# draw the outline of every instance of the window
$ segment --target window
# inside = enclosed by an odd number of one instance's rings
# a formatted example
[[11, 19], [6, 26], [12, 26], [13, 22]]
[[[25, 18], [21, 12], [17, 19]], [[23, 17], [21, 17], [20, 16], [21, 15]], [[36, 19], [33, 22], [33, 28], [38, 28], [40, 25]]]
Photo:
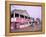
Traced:
[[30, 22], [29, 22], [30, 24], [32, 23]]
[[27, 19], [27, 16], [24, 17]]
[[13, 16], [13, 14], [11, 14], [11, 19]]
[[24, 18], [24, 16], [22, 15], [20, 15], [20, 18]]
[[18, 16], [20, 15], [15, 13], [15, 17], [20, 17]]

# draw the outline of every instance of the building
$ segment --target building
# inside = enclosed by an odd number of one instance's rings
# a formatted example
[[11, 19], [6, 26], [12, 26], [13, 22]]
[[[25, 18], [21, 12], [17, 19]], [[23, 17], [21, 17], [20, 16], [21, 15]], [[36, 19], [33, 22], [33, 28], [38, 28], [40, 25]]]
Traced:
[[33, 24], [30, 22], [34, 20], [31, 20], [31, 19], [26, 10], [22, 10], [14, 9], [11, 13], [11, 22], [15, 22], [17, 27], [18, 28], [22, 28], [27, 27]]

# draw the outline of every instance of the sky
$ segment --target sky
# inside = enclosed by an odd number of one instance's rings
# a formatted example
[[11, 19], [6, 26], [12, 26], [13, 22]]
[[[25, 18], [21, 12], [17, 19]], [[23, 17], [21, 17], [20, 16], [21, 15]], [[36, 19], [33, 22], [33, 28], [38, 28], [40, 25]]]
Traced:
[[39, 6], [27, 6], [15, 5], [11, 5], [11, 11], [13, 11], [15, 9], [19, 9], [26, 10], [28, 13], [30, 17], [36, 18], [40, 18], [41, 21], [41, 7]]

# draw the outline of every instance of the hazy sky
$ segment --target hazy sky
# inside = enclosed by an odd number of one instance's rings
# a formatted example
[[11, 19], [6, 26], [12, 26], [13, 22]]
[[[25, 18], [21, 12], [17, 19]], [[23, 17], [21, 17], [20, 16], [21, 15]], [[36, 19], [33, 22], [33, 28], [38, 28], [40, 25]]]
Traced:
[[41, 20], [41, 7], [39, 6], [24, 6], [16, 5], [12, 5], [11, 7], [11, 11], [15, 9], [19, 9], [26, 10], [30, 16], [31, 17], [36, 18], [40, 18]]

